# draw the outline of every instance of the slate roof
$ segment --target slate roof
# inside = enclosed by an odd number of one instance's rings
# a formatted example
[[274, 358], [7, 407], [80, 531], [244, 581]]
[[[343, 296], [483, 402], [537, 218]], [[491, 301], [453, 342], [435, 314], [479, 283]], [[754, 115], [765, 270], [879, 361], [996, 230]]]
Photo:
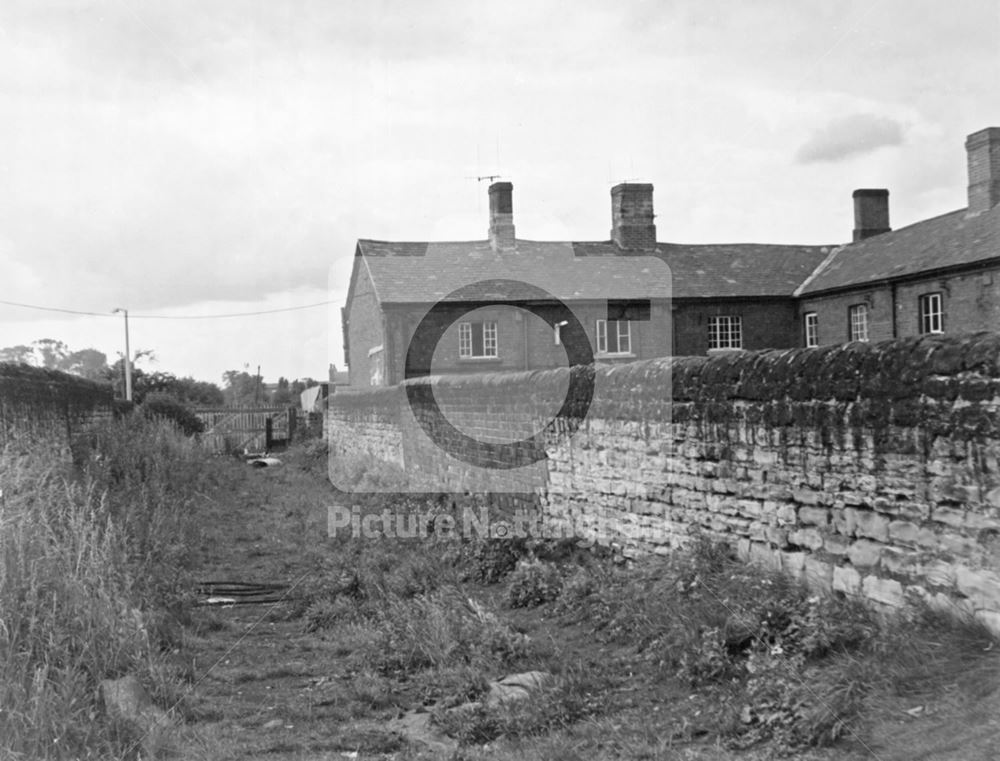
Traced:
[[[791, 296], [796, 287], [829, 256], [834, 247], [742, 244], [697, 245], [659, 244], [655, 253], [623, 251], [611, 242], [540, 242], [517, 239], [515, 251], [496, 253], [487, 241], [429, 243], [358, 240], [357, 253], [369, 271], [381, 303], [417, 303], [435, 301], [471, 283], [500, 279], [513, 281], [522, 280], [564, 300], [658, 298], [701, 298]], [[509, 285], [498, 289], [494, 283], [491, 289], [466, 289], [458, 300], [538, 298], [537, 290]]]
[[807, 295], [836, 289], [861, 286], [872, 283], [910, 276], [951, 267], [971, 264], [1000, 257], [1000, 205], [974, 216], [967, 216], [967, 211], [962, 209], [841, 247], [797, 290], [796, 295]]

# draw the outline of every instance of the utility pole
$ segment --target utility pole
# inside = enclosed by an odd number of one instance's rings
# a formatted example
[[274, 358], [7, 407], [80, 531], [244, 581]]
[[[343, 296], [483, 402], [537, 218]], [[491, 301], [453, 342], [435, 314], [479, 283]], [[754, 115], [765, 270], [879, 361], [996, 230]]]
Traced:
[[111, 313], [123, 313], [124, 317], [125, 337], [125, 352], [124, 359], [125, 381], [125, 393], [126, 401], [131, 402], [133, 398], [132, 389], [132, 374], [129, 337], [128, 314], [128, 310], [124, 308], [115, 308]]

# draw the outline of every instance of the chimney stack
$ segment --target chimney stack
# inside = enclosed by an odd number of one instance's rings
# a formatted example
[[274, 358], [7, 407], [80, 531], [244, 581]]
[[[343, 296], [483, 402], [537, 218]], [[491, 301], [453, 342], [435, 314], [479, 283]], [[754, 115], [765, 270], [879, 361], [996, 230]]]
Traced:
[[854, 212], [854, 220], [853, 241], [855, 242], [890, 231], [888, 197], [890, 192], [886, 189], [858, 189], [853, 192]]
[[968, 214], [976, 214], [988, 210], [1000, 203], [1000, 127], [990, 127], [968, 135], [966, 142], [968, 165]]
[[515, 228], [513, 223], [512, 202], [512, 182], [493, 182], [489, 188], [489, 205], [490, 217], [489, 236], [490, 244], [494, 251], [513, 251], [515, 247]]
[[611, 238], [621, 249], [656, 249], [656, 232], [653, 209], [653, 184], [623, 183], [611, 188], [612, 206], [612, 223]]

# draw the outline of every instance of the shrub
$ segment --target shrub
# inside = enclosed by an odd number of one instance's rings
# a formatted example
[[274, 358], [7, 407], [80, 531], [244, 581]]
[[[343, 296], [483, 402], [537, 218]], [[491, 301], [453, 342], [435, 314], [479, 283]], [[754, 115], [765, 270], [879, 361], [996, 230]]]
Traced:
[[562, 578], [556, 565], [536, 560], [520, 562], [510, 577], [507, 595], [507, 602], [512, 607], [534, 607], [555, 600], [562, 590]]
[[464, 596], [455, 588], [407, 599], [389, 599], [381, 606], [376, 619], [370, 625], [376, 636], [363, 648], [362, 657], [368, 666], [381, 673], [408, 673], [430, 668], [439, 668], [462, 664], [505, 664], [526, 653], [527, 641], [524, 636], [513, 631], [492, 612], [479, 603]]
[[137, 409], [146, 417], [165, 420], [174, 423], [187, 437], [204, 431], [204, 424], [190, 409], [174, 397], [168, 394], [160, 392], [155, 392], [147, 395]]

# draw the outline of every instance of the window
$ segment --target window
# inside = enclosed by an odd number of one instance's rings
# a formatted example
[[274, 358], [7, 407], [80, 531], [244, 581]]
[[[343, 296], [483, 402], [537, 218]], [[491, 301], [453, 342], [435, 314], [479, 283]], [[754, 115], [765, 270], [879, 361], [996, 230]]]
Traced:
[[849, 333], [851, 341], [869, 342], [868, 319], [868, 306], [864, 304], [849, 306]]
[[942, 298], [941, 293], [922, 294], [919, 298], [919, 329], [921, 334], [936, 333], [943, 333], [943, 315]]
[[742, 325], [740, 316], [723, 315], [709, 317], [709, 350], [718, 349], [742, 349]]
[[805, 347], [818, 347], [818, 315], [814, 312], [809, 312], [804, 315]]
[[597, 342], [597, 354], [631, 354], [630, 330], [630, 320], [596, 320]]
[[459, 358], [494, 358], [498, 356], [497, 325], [496, 321], [486, 321], [484, 322], [463, 322], [459, 324]]

